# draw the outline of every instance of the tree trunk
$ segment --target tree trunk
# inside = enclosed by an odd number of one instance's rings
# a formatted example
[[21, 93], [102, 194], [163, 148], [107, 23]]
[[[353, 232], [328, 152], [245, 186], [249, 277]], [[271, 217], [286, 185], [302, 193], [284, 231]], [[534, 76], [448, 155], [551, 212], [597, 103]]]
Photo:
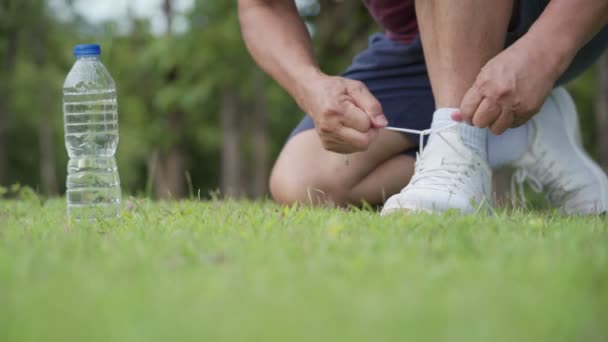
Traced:
[[268, 132], [268, 101], [266, 95], [266, 77], [259, 69], [255, 73], [256, 96], [254, 109], [253, 138], [253, 152], [254, 156], [252, 195], [255, 198], [260, 198], [264, 196], [268, 193], [269, 161], [270, 161], [270, 144]]
[[170, 149], [166, 152], [155, 151], [151, 162], [153, 171], [152, 174], [155, 194], [157, 198], [164, 199], [175, 198], [183, 198], [186, 194], [185, 182], [186, 182], [185, 174], [187, 159], [185, 154], [180, 146], [176, 144], [170, 147]]
[[598, 63], [598, 80], [596, 102], [596, 125], [598, 141], [597, 142], [599, 147], [598, 154], [598, 159], [603, 168], [608, 171], [608, 52], [606, 52], [600, 59]]
[[40, 177], [43, 193], [49, 195], [55, 195], [59, 192], [58, 179], [56, 169], [56, 163], [54, 147], [55, 145], [53, 139], [53, 128], [47, 123], [40, 123], [38, 133], [39, 141], [40, 165]]
[[[56, 165], [53, 136], [53, 125], [39, 117], [38, 136], [39, 150], [40, 180], [43, 193], [50, 195], [54, 195], [58, 193], [58, 183], [56, 171]], [[47, 66], [48, 56], [47, 50], [48, 46], [47, 36], [48, 34], [48, 25], [43, 15], [41, 15], [34, 28], [34, 33], [32, 40], [36, 43], [31, 45], [33, 62], [40, 75], [44, 75], [44, 71]], [[41, 95], [38, 99], [41, 108], [40, 113], [44, 116], [44, 110], [51, 107], [50, 93], [45, 89], [41, 89]], [[39, 84], [43, 88], [47, 87], [46, 78], [41, 78]]]
[[[186, 194], [186, 182], [187, 156], [183, 149], [182, 139], [178, 137], [178, 141], [174, 142], [166, 151], [161, 151], [157, 150], [154, 154], [152, 163], [153, 167], [153, 178], [154, 190], [156, 197], [161, 199], [174, 198], [172, 199], [183, 198]], [[169, 121], [168, 130], [174, 132], [179, 132], [183, 130], [183, 113], [176, 111], [172, 111], [169, 115]]]
[[0, 76], [3, 76], [0, 82], [0, 169], [0, 185], [8, 183], [8, 140], [7, 142], [8, 127], [10, 123], [12, 108], [12, 80], [16, 61], [16, 57], [18, 45], [18, 33], [16, 29], [8, 32], [5, 50], [5, 55], [0, 66]]
[[239, 133], [237, 95], [235, 89], [230, 88], [226, 88], [223, 92], [220, 112], [221, 126], [223, 136], [222, 149], [222, 169], [221, 190], [223, 195], [227, 197], [240, 197], [242, 189], [240, 176], [241, 174], [241, 161], [240, 138]]
[[[166, 152], [156, 151], [153, 160], [153, 180], [155, 193], [157, 197], [162, 199], [171, 198], [183, 198], [186, 194], [186, 179], [187, 159], [182, 147], [183, 146], [182, 139], [179, 137], [177, 141], [172, 143]], [[168, 130], [172, 132], [177, 132], [176, 136], [181, 137], [179, 132], [183, 131], [184, 126], [183, 119], [183, 113], [178, 109], [169, 110], [168, 117]], [[166, 22], [166, 34], [169, 41], [171, 41], [172, 32], [173, 4], [173, 0], [164, 0], [162, 7]], [[166, 84], [169, 85], [176, 82], [179, 76], [177, 66], [175, 66], [166, 74]]]
[[171, 0], [164, 0], [162, 8], [163, 12], [165, 16], [166, 24], [166, 35], [171, 36], [173, 32], [173, 1]]

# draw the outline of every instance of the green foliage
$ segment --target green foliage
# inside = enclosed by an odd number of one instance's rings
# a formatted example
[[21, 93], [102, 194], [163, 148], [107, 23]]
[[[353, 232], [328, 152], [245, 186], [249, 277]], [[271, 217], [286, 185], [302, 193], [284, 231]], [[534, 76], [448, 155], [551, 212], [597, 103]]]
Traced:
[[[199, 1], [187, 16], [190, 28], [186, 33], [169, 36], [153, 36], [146, 20], [131, 18], [130, 31], [121, 33], [113, 22], [92, 26], [76, 15], [67, 21], [59, 21], [41, 0], [22, 1], [8, 1], [0, 19], [0, 39], [5, 39], [7, 30], [19, 30], [18, 55], [14, 77], [2, 83], [9, 83], [13, 91], [8, 139], [13, 147], [9, 152], [9, 176], [7, 184], [18, 182], [35, 186], [40, 184], [40, 154], [38, 134], [40, 125], [52, 125], [54, 134], [53, 139], [57, 177], [62, 185], [65, 178], [66, 153], [64, 147], [61, 108], [61, 85], [73, 62], [72, 48], [76, 43], [97, 42], [102, 44], [102, 60], [116, 80], [119, 102], [120, 143], [117, 155], [123, 187], [128, 193], [142, 193], [149, 177], [148, 168], [150, 157], [155, 150], [164, 151], [177, 142], [181, 143], [188, 157], [194, 187], [205, 193], [218, 187], [222, 134], [219, 128], [219, 112], [221, 93], [227, 88], [236, 88], [242, 108], [248, 108], [255, 98], [252, 76], [258, 71], [248, 54], [241, 39], [236, 14], [236, 3]], [[289, 97], [273, 83], [266, 82], [270, 113], [270, 128], [273, 154], [277, 153], [285, 137], [299, 118], [299, 111]], [[171, 127], [170, 112], [180, 112], [182, 122], [177, 130]], [[44, 52], [43, 63], [37, 62], [32, 49], [37, 45]], [[245, 122], [248, 113], [244, 112], [240, 115]]]
[[579, 110], [579, 119], [582, 132], [583, 132], [582, 136], [584, 147], [594, 155], [597, 151], [598, 147], [596, 143], [597, 139], [596, 121], [594, 104], [594, 100], [596, 96], [597, 83], [596, 74], [596, 66], [586, 72], [568, 86], [568, 88], [576, 101], [578, 112]]
[[605, 341], [608, 337], [605, 318], [608, 313], [608, 221], [600, 218], [562, 217], [551, 214], [499, 213], [495, 216], [462, 217], [451, 214], [440, 216], [421, 215], [380, 217], [373, 211], [318, 209], [276, 206], [268, 203], [206, 202], [156, 203], [132, 198], [121, 220], [68, 223], [63, 201], [0, 201], [0, 341], [219, 341], [223, 340], [302, 341]]
[[[66, 152], [64, 147], [61, 108], [61, 85], [73, 62], [72, 48], [76, 43], [99, 42], [103, 49], [102, 59], [117, 83], [119, 104], [120, 142], [117, 154], [123, 188], [129, 194], [143, 194], [150, 177], [150, 160], [154, 151], [166, 151], [177, 143], [184, 150], [193, 188], [205, 194], [217, 188], [219, 183], [222, 136], [219, 116], [222, 94], [227, 89], [234, 90], [238, 97], [239, 121], [245, 160], [253, 160], [249, 130], [254, 119], [251, 110], [261, 93], [267, 100], [271, 156], [276, 156], [290, 131], [303, 115], [285, 92], [266, 77], [261, 85], [254, 81], [259, 71], [247, 53], [239, 31], [235, 1], [196, 1], [193, 9], [185, 14], [190, 28], [182, 34], [156, 36], [151, 33], [149, 24], [145, 19], [129, 18], [124, 32], [113, 22], [93, 25], [88, 23], [72, 9], [70, 0], [60, 1], [69, 13], [60, 20], [44, 0], [8, 0], [0, 3], [0, 55], [5, 57], [12, 34], [16, 34], [17, 62], [10, 75], [0, 69], [0, 94], [10, 92], [9, 114], [7, 140], [10, 144], [5, 184], [22, 183], [37, 189], [41, 183], [42, 145], [49, 143], [40, 138], [41, 126], [52, 126], [52, 155], [57, 181], [62, 185], [65, 179]], [[315, 25], [314, 43], [323, 69], [331, 73], [339, 73], [347, 67], [353, 55], [365, 47], [368, 34], [377, 29], [360, 2], [321, 1], [321, 17], [315, 17], [319, 8], [315, 3], [306, 9], [307, 20]], [[596, 140], [592, 114], [594, 78], [590, 72], [570, 87], [580, 107], [586, 146], [593, 148]], [[171, 122], [171, 113], [180, 112], [178, 126]]]

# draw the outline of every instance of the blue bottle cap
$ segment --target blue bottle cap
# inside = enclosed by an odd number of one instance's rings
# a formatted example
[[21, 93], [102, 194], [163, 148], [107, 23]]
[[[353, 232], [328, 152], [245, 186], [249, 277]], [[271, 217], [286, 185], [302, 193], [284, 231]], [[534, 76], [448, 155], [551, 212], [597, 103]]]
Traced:
[[83, 45], [78, 45], [74, 47], [74, 57], [93, 56], [100, 56], [101, 52], [101, 50], [100, 45], [96, 44], [81, 44]]

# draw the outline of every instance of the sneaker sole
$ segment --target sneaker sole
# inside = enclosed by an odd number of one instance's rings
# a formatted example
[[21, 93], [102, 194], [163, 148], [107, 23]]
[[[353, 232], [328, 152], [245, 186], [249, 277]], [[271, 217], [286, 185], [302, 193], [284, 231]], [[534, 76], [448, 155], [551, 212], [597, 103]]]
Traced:
[[380, 216], [388, 216], [396, 214], [417, 214], [424, 213], [430, 214], [434, 214], [438, 213], [428, 209], [423, 209], [419, 208], [415, 209], [407, 208], [393, 208], [385, 210], [381, 210]]
[[[578, 115], [567, 115], [562, 108], [573, 107], [573, 101], [569, 94], [563, 88], [557, 88], [550, 96], [556, 101], [559, 114], [567, 125], [566, 128], [572, 127], [574, 129], [567, 129], [568, 140], [574, 147], [575, 151], [586, 167], [591, 170], [592, 173], [595, 177], [600, 187], [599, 190], [601, 195], [601, 203], [603, 210], [596, 213], [599, 214], [603, 214], [607, 213], [608, 203], [608, 178], [604, 172], [599, 166], [583, 149], [578, 119]], [[562, 96], [555, 96], [556, 91], [562, 94]], [[575, 107], [571, 109], [575, 112], [577, 111]]]

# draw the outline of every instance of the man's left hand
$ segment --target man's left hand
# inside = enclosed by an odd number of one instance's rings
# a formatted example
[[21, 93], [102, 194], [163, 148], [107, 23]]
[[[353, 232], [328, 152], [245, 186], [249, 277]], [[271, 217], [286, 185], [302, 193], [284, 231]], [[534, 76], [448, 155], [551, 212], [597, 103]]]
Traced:
[[530, 48], [516, 43], [492, 59], [484, 66], [473, 85], [464, 96], [460, 109], [452, 118], [457, 121], [462, 121], [481, 128], [488, 128], [495, 134], [502, 134], [508, 129], [523, 125], [534, 115], [538, 112], [557, 80], [559, 74], [548, 60], [543, 60], [543, 53], [537, 53], [537, 48]]

